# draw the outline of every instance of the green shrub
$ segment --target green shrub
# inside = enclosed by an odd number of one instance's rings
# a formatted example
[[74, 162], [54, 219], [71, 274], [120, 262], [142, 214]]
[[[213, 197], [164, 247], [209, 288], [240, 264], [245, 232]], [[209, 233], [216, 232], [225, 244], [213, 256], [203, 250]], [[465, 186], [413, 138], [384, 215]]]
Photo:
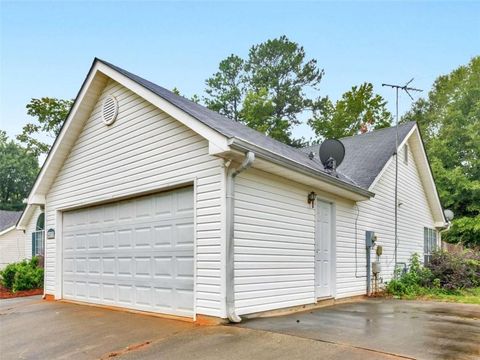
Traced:
[[12, 263], [7, 265], [4, 269], [0, 271], [1, 281], [2, 286], [6, 288], [11, 290], [13, 286], [14, 280], [15, 275], [21, 263]]
[[43, 286], [43, 281], [44, 269], [37, 267], [28, 266], [24, 266], [19, 268], [15, 275], [14, 280], [13, 286], [12, 288], [13, 292], [24, 290], [27, 290], [39, 288]]
[[34, 289], [43, 287], [43, 281], [44, 269], [39, 267], [38, 266], [38, 257], [34, 257], [30, 260], [26, 260], [16, 263], [9, 264], [4, 270], [0, 271], [0, 281], [3, 286], [14, 292], [24, 290]]
[[402, 297], [414, 297], [429, 294], [456, 294], [461, 290], [480, 286], [480, 254], [471, 251], [467, 251], [462, 253], [450, 253], [442, 251], [436, 251], [432, 256], [428, 265], [423, 267], [419, 259], [419, 254], [413, 254], [409, 262], [409, 267], [406, 273], [397, 273], [395, 278], [388, 282], [386, 288], [386, 292], [392, 295]]
[[431, 271], [427, 268], [423, 267], [420, 261], [419, 255], [415, 253], [410, 258], [408, 271], [402, 274], [400, 269], [397, 270], [396, 277], [387, 283], [386, 290], [389, 293], [396, 296], [417, 296], [424, 293], [424, 287], [433, 281], [433, 277]]

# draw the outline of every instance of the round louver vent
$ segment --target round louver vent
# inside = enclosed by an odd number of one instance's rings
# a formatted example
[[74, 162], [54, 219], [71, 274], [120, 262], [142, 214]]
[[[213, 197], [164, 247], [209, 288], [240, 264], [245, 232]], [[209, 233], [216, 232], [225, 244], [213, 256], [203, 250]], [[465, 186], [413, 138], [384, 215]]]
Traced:
[[118, 105], [116, 99], [111, 95], [110, 95], [104, 99], [102, 107], [102, 116], [103, 120], [106, 125], [111, 125], [116, 119], [118, 112]]

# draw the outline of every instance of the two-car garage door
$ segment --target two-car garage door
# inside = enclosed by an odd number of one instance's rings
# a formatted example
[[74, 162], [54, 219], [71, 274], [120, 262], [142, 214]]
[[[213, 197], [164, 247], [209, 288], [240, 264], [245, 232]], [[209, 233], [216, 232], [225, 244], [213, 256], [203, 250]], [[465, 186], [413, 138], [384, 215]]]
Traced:
[[193, 316], [194, 229], [193, 224], [193, 189], [191, 187], [67, 212], [63, 213], [63, 298], [74, 300], [184, 316]]

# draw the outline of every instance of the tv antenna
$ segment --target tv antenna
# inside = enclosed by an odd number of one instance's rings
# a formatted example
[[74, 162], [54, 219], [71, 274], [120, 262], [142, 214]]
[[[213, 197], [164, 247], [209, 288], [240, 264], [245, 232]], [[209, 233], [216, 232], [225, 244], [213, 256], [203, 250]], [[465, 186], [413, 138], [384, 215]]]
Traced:
[[413, 78], [404, 85], [382, 83], [382, 87], [389, 87], [395, 89], [396, 95], [396, 132], [395, 155], [395, 230], [394, 228], [395, 236], [395, 243], [394, 256], [395, 268], [394, 275], [395, 277], [397, 272], [398, 248], [398, 147], [399, 137], [398, 133], [399, 117], [399, 90], [403, 90], [412, 100], [414, 100], [410, 92], [422, 92], [423, 90], [409, 86], [411, 82], [415, 79]]

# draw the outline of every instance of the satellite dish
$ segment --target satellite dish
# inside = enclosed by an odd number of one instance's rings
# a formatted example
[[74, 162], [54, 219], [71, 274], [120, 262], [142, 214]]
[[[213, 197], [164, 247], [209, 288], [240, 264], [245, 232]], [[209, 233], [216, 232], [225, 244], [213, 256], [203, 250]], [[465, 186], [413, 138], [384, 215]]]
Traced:
[[452, 210], [448, 209], [446, 209], [445, 211], [444, 209], [444, 214], [446, 219], [448, 220], [446, 221], [450, 221], [454, 218], [454, 214]]
[[326, 139], [321, 145], [319, 151], [319, 156], [321, 161], [325, 168], [333, 170], [341, 164], [344, 158], [345, 154], [345, 148], [342, 142], [338, 140], [332, 139]]

